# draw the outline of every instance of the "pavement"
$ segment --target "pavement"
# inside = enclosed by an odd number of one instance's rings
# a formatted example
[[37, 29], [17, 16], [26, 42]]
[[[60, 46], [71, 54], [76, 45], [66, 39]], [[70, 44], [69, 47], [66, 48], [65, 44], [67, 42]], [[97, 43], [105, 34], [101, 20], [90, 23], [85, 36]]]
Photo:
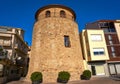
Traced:
[[[70, 81], [66, 84], [120, 84], [120, 78], [104, 77], [93, 77], [89, 80], [80, 80], [74, 81]], [[17, 81], [13, 81], [6, 84], [33, 84], [31, 82], [23, 81], [24, 80], [21, 80]], [[61, 84], [59, 83], [41, 83], [44, 84]]]

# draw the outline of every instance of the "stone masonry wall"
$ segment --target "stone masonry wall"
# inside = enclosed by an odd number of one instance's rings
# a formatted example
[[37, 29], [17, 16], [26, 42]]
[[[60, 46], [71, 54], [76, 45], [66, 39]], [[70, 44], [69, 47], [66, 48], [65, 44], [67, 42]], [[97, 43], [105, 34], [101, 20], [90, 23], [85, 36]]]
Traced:
[[[82, 53], [79, 38], [78, 28], [77, 23], [72, 20], [64, 18], [55, 18], [49, 17], [51, 18], [47, 18], [40, 20], [39, 20], [34, 24], [34, 28], [32, 42], [32, 47], [31, 52], [30, 63], [29, 72], [27, 78], [29, 79], [32, 72], [37, 71], [39, 71], [43, 73], [43, 82], [56, 82], [58, 76], [58, 72], [61, 71], [66, 71], [70, 72], [71, 76], [70, 80], [78, 80], [80, 79], [80, 75], [84, 69], [83, 64]], [[71, 47], [65, 47], [64, 44], [64, 35], [68, 35], [70, 37], [70, 41]]]

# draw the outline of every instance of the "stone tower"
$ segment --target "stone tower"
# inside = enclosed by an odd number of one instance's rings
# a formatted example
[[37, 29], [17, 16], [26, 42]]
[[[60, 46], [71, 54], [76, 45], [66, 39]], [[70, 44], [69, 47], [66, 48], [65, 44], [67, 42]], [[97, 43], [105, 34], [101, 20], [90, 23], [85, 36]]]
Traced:
[[84, 69], [83, 66], [83, 62], [82, 55], [79, 38], [78, 27], [77, 23], [75, 21], [76, 16], [73, 10], [65, 6], [61, 5], [49, 5], [44, 7], [43, 7], [38, 10], [35, 15], [36, 22], [35, 22], [34, 26], [32, 42], [31, 53], [29, 70], [28, 75], [27, 77], [30, 78], [31, 73], [35, 71], [39, 71], [43, 73], [43, 82], [56, 82], [58, 76], [58, 72], [62, 71], [66, 71], [70, 72], [71, 76], [70, 80], [78, 80], [80, 79], [80, 75]]

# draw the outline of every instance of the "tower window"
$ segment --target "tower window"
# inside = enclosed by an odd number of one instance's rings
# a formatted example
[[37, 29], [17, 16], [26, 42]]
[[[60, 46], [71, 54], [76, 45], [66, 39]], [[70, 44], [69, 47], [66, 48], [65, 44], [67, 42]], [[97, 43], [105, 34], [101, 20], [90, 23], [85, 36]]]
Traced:
[[66, 16], [66, 15], [65, 11], [61, 10], [60, 13], [60, 17], [61, 17], [65, 18]]
[[50, 17], [51, 15], [50, 11], [46, 11], [46, 17]]
[[70, 40], [69, 36], [66, 36], [65, 34], [64, 39], [64, 43], [65, 47], [70, 47]]

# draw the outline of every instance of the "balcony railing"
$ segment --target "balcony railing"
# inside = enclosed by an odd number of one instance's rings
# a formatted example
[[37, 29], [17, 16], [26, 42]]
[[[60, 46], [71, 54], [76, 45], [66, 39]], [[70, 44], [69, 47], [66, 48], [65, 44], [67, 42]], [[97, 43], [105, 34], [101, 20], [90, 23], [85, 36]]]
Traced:
[[12, 28], [10, 27], [4, 26], [0, 26], [0, 32], [8, 33], [12, 33]]
[[6, 41], [2, 40], [0, 40], [0, 45], [3, 46], [11, 46], [11, 40]]
[[11, 46], [11, 43], [0, 43], [0, 45], [5, 46]]
[[20, 44], [15, 44], [14, 48], [19, 50], [24, 53], [27, 54], [27, 49], [22, 46], [18, 45]]
[[4, 59], [9, 58], [7, 56], [8, 52], [3, 50], [4, 51], [0, 51], [0, 59]]
[[8, 56], [0, 55], [0, 59], [6, 59], [7, 57]]

